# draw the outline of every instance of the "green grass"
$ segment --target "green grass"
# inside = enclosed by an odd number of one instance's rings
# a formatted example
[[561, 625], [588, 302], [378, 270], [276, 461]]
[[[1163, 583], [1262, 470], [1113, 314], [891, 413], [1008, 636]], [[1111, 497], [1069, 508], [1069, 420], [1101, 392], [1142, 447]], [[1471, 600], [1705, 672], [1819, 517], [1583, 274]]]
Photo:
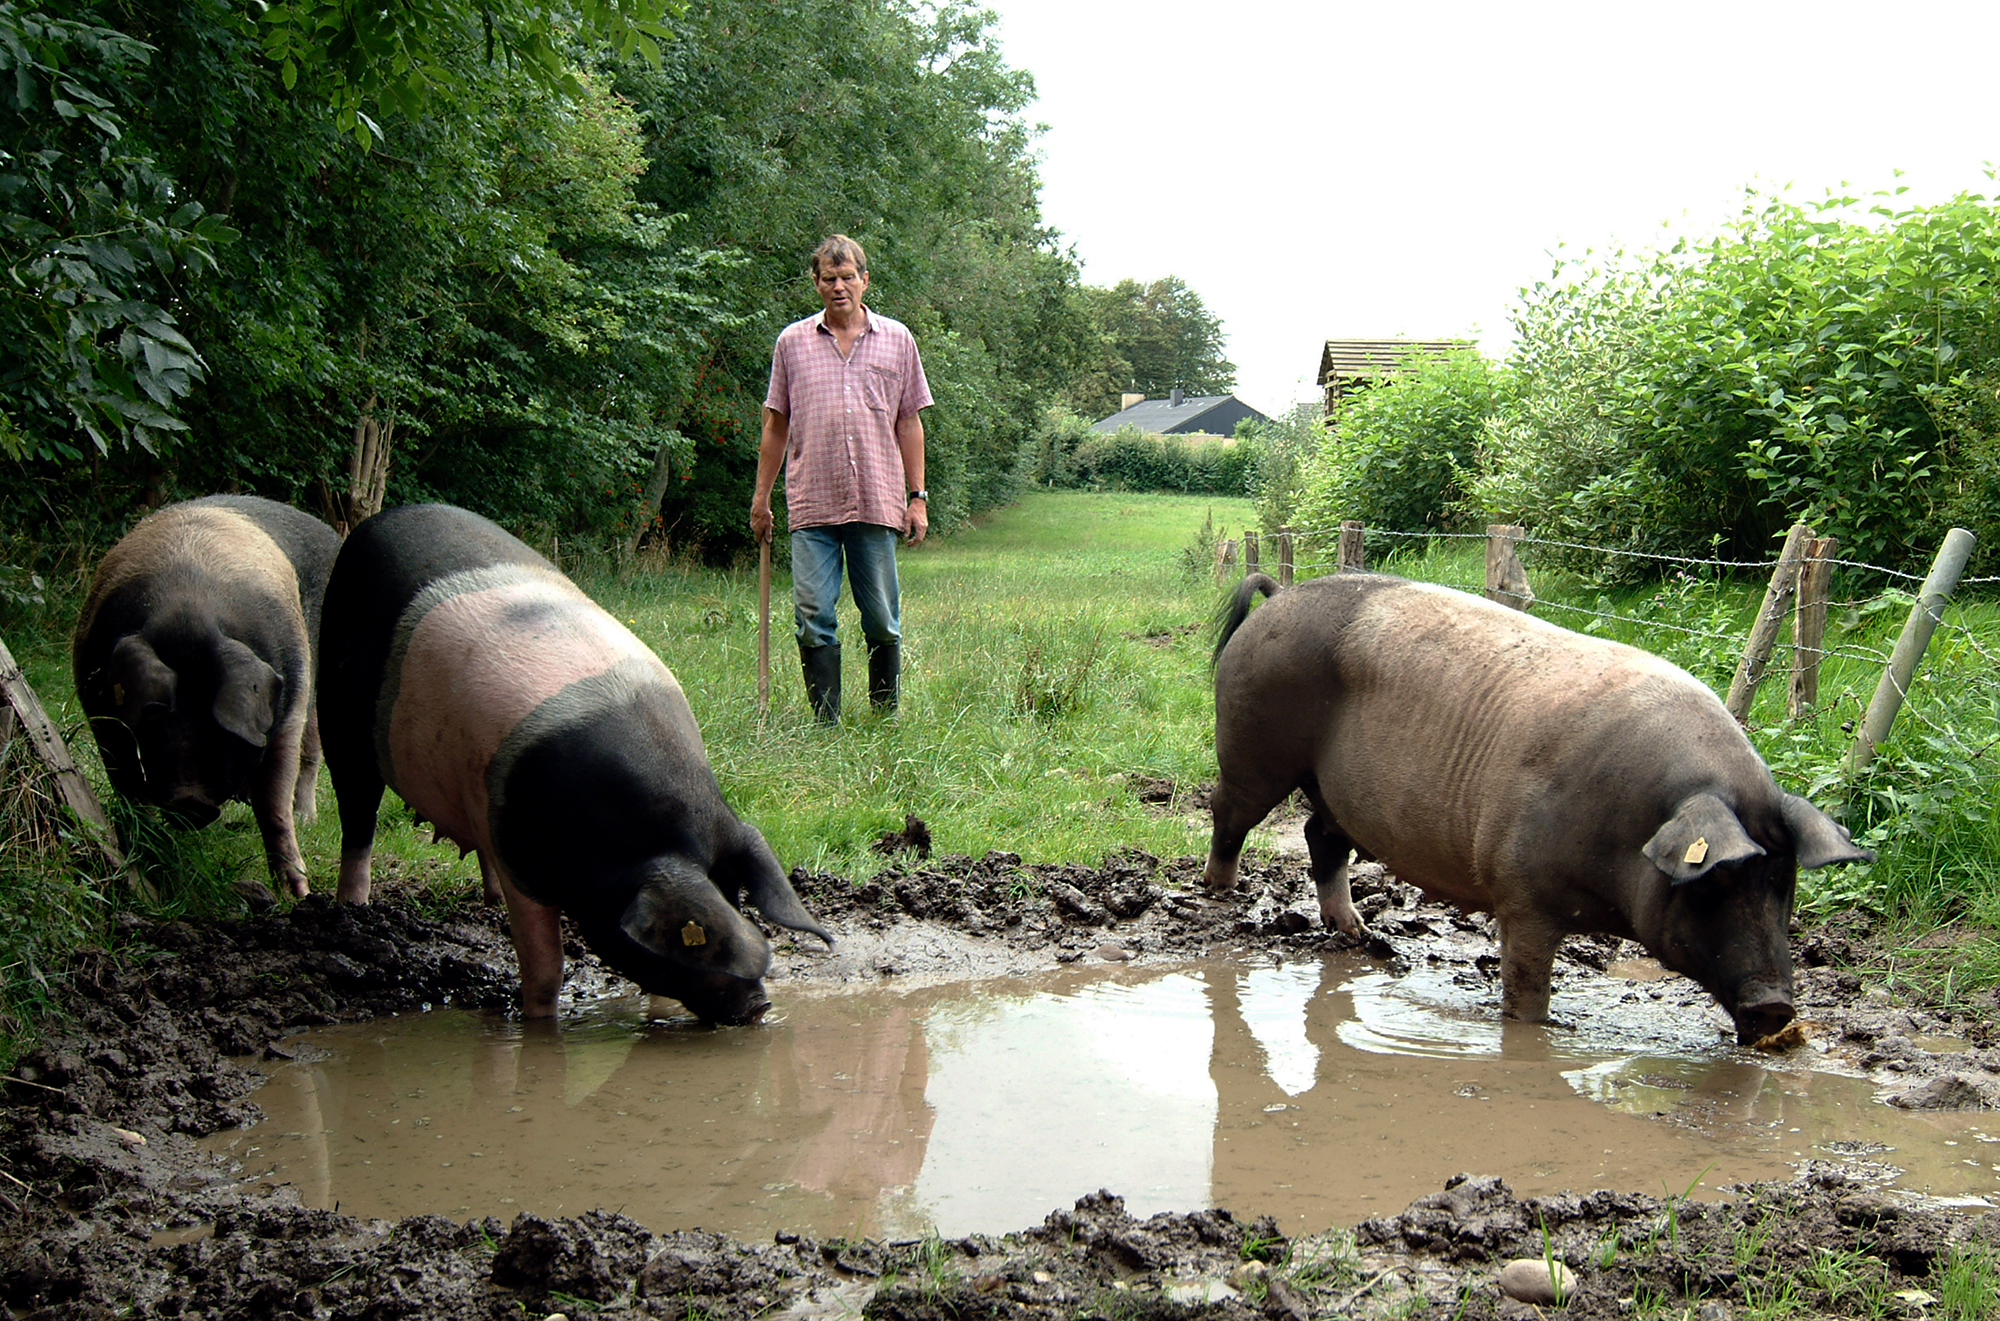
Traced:
[[1097, 860], [1126, 844], [1169, 856], [1205, 848], [1205, 831], [1148, 810], [1124, 788], [1129, 775], [1166, 777], [1189, 786], [1213, 777], [1212, 716], [1203, 624], [1215, 604], [1212, 580], [1187, 574], [1181, 554], [1208, 520], [1240, 528], [1251, 516], [1248, 502], [1198, 498], [1043, 492], [981, 519], [967, 533], [901, 552], [905, 667], [901, 708], [892, 720], [875, 718], [866, 701], [864, 657], [851, 607], [844, 608], [845, 710], [838, 729], [817, 727], [807, 712], [790, 625], [788, 580], [774, 580], [771, 709], [765, 720], [756, 713], [755, 576], [688, 570], [590, 581], [590, 590], [667, 659], [687, 691], [720, 781], [736, 810], [764, 831], [783, 861], [853, 876], [870, 874], [881, 864], [867, 846], [913, 811], [930, 826], [937, 850], [978, 855], [993, 849], [1019, 852], [1026, 861]]

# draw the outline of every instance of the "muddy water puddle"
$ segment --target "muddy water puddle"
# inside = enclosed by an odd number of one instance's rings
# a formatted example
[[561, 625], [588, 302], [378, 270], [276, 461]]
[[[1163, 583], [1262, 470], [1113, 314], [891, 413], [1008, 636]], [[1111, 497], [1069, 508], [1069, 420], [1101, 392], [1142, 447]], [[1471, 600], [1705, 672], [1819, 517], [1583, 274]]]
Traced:
[[1078, 966], [1036, 978], [898, 990], [776, 984], [773, 1020], [750, 1029], [708, 1030], [685, 1020], [646, 1021], [644, 998], [603, 1002], [546, 1030], [450, 1009], [316, 1032], [295, 1040], [301, 1059], [268, 1066], [264, 1124], [210, 1140], [256, 1183], [291, 1183], [307, 1203], [366, 1216], [568, 1214], [609, 1206], [658, 1229], [700, 1227], [752, 1238], [784, 1228], [817, 1236], [997, 1232], [1020, 1228], [1102, 1186], [1123, 1195], [1134, 1214], [1220, 1205], [1277, 1216], [1287, 1231], [1318, 1230], [1397, 1210], [1460, 1171], [1502, 1175], [1520, 1194], [1603, 1188], [1709, 1195], [1725, 1183], [1786, 1176], [1804, 1159], [1828, 1160], [1935, 1196], [2000, 1198], [2000, 1148], [1976, 1115], [1911, 1115], [1876, 1103], [1869, 1081], [1820, 1068], [1809, 1050], [1775, 1061], [1718, 1042], [1719, 1014], [1611, 977], [1556, 999], [1562, 1029], [1500, 1023], [1485, 985], [1429, 970], [1394, 977], [1340, 955], [1303, 963]]

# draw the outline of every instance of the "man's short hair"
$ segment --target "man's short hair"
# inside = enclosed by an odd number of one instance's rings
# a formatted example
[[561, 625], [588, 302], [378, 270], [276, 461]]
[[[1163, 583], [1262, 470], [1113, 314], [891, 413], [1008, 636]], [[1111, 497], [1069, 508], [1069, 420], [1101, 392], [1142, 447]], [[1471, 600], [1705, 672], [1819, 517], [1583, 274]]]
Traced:
[[821, 272], [822, 264], [831, 267], [850, 261], [859, 273], [866, 273], [868, 269], [867, 257], [863, 248], [857, 241], [844, 234], [836, 233], [823, 240], [813, 252], [811, 260], [811, 272], [816, 278]]

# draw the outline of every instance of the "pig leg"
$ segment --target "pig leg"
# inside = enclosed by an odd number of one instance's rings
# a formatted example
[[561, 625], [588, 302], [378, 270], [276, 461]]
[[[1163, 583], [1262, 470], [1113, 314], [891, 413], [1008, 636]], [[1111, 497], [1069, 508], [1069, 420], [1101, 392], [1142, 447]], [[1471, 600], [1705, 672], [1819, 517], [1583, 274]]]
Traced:
[[337, 898], [342, 902], [367, 903], [370, 895], [372, 850], [381, 797], [386, 786], [372, 764], [342, 757], [333, 763], [333, 779], [341, 824], [342, 846]]
[[1353, 848], [1352, 843], [1326, 815], [1316, 810], [1304, 825], [1304, 834], [1324, 924], [1352, 937], [1365, 936], [1365, 928], [1351, 898], [1349, 871]]
[[1564, 933], [1544, 920], [1529, 914], [1497, 914], [1501, 948], [1503, 1017], [1530, 1022], [1548, 1022], [1553, 959]]
[[296, 822], [310, 825], [316, 821], [316, 787], [318, 770], [322, 760], [322, 754], [316, 706], [309, 706], [298, 762], [298, 774], [293, 799], [293, 809]]
[[[491, 875], [496, 875], [505, 900], [522, 979], [521, 1002], [524, 1016], [531, 1019], [554, 1016], [564, 967], [559, 908], [545, 905], [524, 895], [497, 864], [491, 864]], [[479, 852], [483, 876], [490, 874], [485, 849]]]
[[294, 810], [305, 722], [282, 724], [273, 731], [260, 765], [258, 777], [252, 791], [253, 814], [258, 823], [272, 877], [280, 889], [302, 899], [309, 891], [308, 877], [295, 835]]
[[489, 904], [500, 903], [504, 899], [501, 875], [496, 865], [490, 864], [484, 851], [480, 850], [475, 852], [481, 872], [483, 901]]
[[1213, 825], [1210, 849], [1203, 876], [1205, 887], [1212, 891], [1231, 891], [1238, 887], [1240, 855], [1245, 838], [1292, 789], [1288, 784], [1267, 801], [1246, 794], [1222, 780], [1209, 796]]

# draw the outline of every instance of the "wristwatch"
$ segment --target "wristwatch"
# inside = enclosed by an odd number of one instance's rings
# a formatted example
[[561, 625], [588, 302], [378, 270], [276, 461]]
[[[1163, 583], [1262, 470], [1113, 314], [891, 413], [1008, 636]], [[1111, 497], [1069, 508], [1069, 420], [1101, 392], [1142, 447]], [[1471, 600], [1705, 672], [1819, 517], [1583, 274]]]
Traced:
[[926, 489], [921, 488], [909, 493], [906, 503], [922, 500], [928, 503], [928, 493]]

